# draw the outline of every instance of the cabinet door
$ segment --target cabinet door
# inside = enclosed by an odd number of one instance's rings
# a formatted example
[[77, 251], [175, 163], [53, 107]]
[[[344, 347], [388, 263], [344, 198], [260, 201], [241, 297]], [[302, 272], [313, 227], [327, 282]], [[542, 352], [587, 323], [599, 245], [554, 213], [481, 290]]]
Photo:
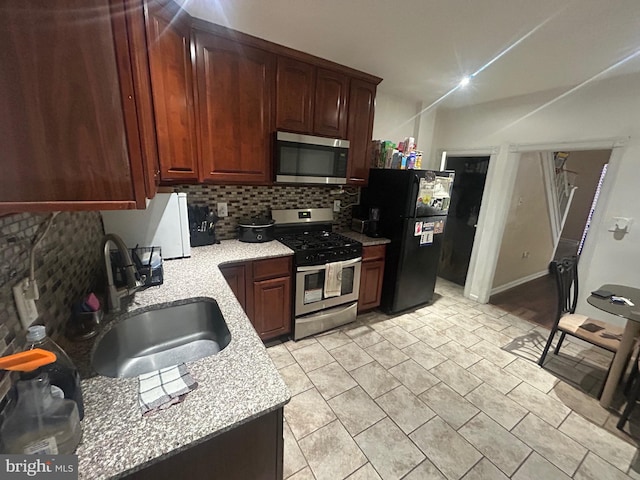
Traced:
[[220, 271], [229, 285], [239, 303], [246, 312], [246, 287], [245, 283], [246, 279], [246, 266], [242, 263], [237, 265], [229, 265], [220, 267]]
[[346, 109], [348, 89], [348, 79], [345, 75], [332, 71], [318, 68], [316, 76], [316, 84], [314, 114], [314, 121], [313, 132], [319, 135], [324, 135], [336, 138], [346, 138], [347, 126]]
[[145, 5], [151, 81], [159, 155], [160, 175], [162, 181], [194, 181], [198, 179], [195, 113], [193, 89], [192, 66], [190, 51], [190, 24], [179, 15], [177, 8], [162, 8], [153, 3]]
[[121, 0], [22, 0], [0, 2], [0, 100], [0, 143], [2, 151], [2, 172], [0, 179], [0, 212], [36, 210], [113, 209], [144, 207], [145, 184], [126, 20], [128, 15]]
[[284, 57], [279, 57], [277, 65], [276, 94], [277, 101], [276, 110], [276, 128], [303, 133], [311, 133], [313, 121], [312, 110], [315, 88], [315, 67], [306, 63]]
[[264, 184], [271, 180], [271, 161], [272, 105], [275, 88], [275, 55], [268, 52], [204, 32], [196, 31], [197, 53], [196, 57], [198, 106], [200, 129], [202, 180], [223, 183]]
[[259, 335], [263, 340], [290, 332], [291, 328], [291, 277], [280, 277], [280, 278], [258, 281], [254, 282], [253, 302], [254, 310], [252, 321]]
[[370, 165], [370, 149], [372, 137], [376, 89], [376, 85], [352, 78], [349, 99], [348, 130], [348, 138], [350, 142], [347, 184], [367, 185]]
[[368, 310], [380, 306], [382, 285], [384, 269], [384, 260], [373, 260], [375, 261], [363, 262], [362, 264], [359, 296], [358, 303], [358, 312]]

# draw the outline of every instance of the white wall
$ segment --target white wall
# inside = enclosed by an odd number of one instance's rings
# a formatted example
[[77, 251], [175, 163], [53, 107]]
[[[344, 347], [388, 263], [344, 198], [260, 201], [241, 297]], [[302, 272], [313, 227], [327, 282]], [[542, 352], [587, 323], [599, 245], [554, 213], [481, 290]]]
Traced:
[[[436, 109], [428, 111], [424, 111], [421, 109], [426, 108], [426, 104], [420, 105], [419, 126], [419, 131], [418, 135], [419, 141], [419, 148], [423, 153], [423, 164], [422, 168], [434, 168], [439, 169], [439, 165], [440, 159], [435, 158], [436, 153], [433, 139], [436, 123]], [[438, 167], [432, 167], [436, 164], [437, 162]]]
[[[581, 295], [578, 311], [619, 323], [624, 321], [603, 313], [586, 304], [585, 299], [589, 292], [604, 283], [618, 283], [640, 287], [640, 203], [639, 199], [640, 171], [640, 74], [632, 74], [594, 82], [556, 101], [551, 101], [561, 92], [552, 91], [451, 110], [438, 111], [434, 140], [436, 148], [450, 149], [500, 147], [496, 160], [490, 164], [484, 202], [479, 221], [479, 229], [486, 229], [476, 241], [478, 264], [482, 263], [472, 277], [468, 295], [481, 301], [487, 301], [480, 293], [489, 291], [500, 243], [494, 237], [501, 238], [507, 213], [504, 207], [511, 197], [516, 169], [511, 163], [517, 157], [518, 145], [536, 144], [556, 146], [567, 141], [573, 147], [584, 144], [584, 149], [606, 148], [608, 142], [595, 140], [628, 137], [625, 146], [614, 148], [609, 172], [603, 186], [604, 200], [599, 203], [580, 263]], [[634, 217], [635, 222], [630, 231], [622, 240], [616, 240], [608, 229], [614, 216]]]
[[536, 152], [527, 152], [521, 156], [518, 167], [512, 196], [509, 201], [509, 211], [498, 257], [493, 284], [494, 288], [506, 287], [524, 278], [533, 279], [534, 275], [547, 274], [549, 261], [552, 256], [554, 246], [545, 191], [545, 184], [542, 161], [542, 156]]
[[426, 161], [431, 163], [435, 154], [433, 140], [436, 118], [436, 110], [424, 111], [425, 104], [405, 99], [382, 92], [378, 92], [376, 96], [376, 107], [374, 120], [373, 135], [373, 140], [390, 140], [397, 143], [410, 135], [416, 139], [418, 150], [423, 151], [423, 168]]
[[373, 140], [390, 140], [397, 143], [406, 137], [411, 136], [415, 138], [418, 136], [418, 127], [419, 121], [416, 115], [418, 104], [417, 102], [386, 94], [383, 92], [378, 92], [376, 96], [376, 105], [373, 130]]

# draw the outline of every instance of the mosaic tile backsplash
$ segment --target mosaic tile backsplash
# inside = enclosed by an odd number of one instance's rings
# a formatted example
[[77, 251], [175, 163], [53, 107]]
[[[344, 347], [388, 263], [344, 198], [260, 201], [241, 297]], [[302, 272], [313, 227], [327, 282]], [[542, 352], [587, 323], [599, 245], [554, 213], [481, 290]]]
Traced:
[[227, 202], [229, 216], [221, 219], [216, 225], [216, 234], [219, 239], [230, 239], [237, 238], [237, 225], [239, 219], [259, 215], [269, 215], [272, 209], [315, 208], [333, 208], [334, 200], [340, 200], [343, 207], [339, 213], [334, 213], [334, 231], [347, 230], [351, 224], [352, 212], [351, 205], [357, 202], [359, 192], [357, 187], [344, 187], [344, 193], [339, 193], [340, 187], [317, 186], [240, 186], [218, 185], [182, 185], [175, 187], [178, 191], [187, 193], [188, 204], [207, 205], [215, 211], [217, 202]]
[[[94, 287], [93, 283], [102, 272], [100, 248], [103, 234], [102, 222], [98, 212], [62, 212], [55, 218], [49, 231], [37, 248], [35, 258], [35, 276], [39, 287], [40, 299], [36, 302], [40, 316], [35, 323], [47, 325], [47, 333], [55, 339], [59, 336], [65, 323], [69, 317], [71, 304]], [[32, 240], [41, 226], [46, 222], [50, 214], [22, 213], [0, 217], [0, 356], [20, 351], [24, 344], [24, 334], [14, 302], [12, 288], [18, 281], [29, 275], [29, 252]], [[10, 378], [0, 371], [0, 400], [5, 396], [10, 386]]]

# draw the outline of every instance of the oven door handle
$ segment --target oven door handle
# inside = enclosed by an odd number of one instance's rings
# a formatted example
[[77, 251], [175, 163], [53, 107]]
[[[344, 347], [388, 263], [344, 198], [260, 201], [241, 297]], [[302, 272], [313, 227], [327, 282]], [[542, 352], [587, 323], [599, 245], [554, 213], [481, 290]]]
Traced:
[[[297, 267], [296, 272], [305, 272], [322, 270], [326, 270], [326, 264], [322, 265]], [[346, 261], [342, 263], [343, 268], [351, 266], [361, 262], [363, 257], [358, 257], [358, 258]]]

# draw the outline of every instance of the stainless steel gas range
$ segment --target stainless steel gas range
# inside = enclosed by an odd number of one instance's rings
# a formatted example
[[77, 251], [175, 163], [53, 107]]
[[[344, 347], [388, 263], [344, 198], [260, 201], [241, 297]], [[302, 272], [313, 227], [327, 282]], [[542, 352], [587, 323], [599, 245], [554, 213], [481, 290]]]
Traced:
[[272, 217], [275, 221], [275, 238], [293, 250], [296, 275], [294, 292], [295, 300], [295, 314], [293, 336], [297, 340], [356, 320], [361, 270], [362, 244], [332, 231], [333, 213], [331, 209], [318, 209], [272, 210]]

